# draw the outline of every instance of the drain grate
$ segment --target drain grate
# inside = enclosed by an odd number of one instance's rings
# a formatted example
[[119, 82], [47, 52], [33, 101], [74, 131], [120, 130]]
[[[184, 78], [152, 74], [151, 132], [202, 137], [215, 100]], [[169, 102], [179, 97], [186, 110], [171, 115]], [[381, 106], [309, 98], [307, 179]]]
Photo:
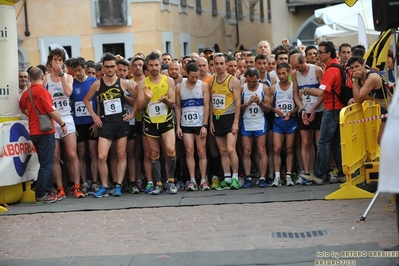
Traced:
[[273, 232], [272, 235], [273, 238], [307, 238], [323, 236], [329, 235], [328, 234], [327, 230], [311, 230], [313, 231], [297, 232]]

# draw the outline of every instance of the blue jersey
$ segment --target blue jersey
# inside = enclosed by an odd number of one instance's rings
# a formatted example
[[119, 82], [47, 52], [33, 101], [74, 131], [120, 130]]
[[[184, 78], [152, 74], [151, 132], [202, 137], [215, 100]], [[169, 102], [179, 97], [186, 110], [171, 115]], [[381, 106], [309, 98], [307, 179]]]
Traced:
[[[91, 86], [97, 79], [90, 76], [83, 82], [77, 81], [79, 80], [74, 79], [73, 84], [73, 91], [70, 97], [71, 102], [72, 100], [73, 117], [76, 125], [91, 124], [93, 123], [93, 119], [88, 111], [85, 106], [83, 100], [89, 90]], [[97, 101], [95, 96], [90, 101], [90, 102], [95, 113], [97, 113]]]

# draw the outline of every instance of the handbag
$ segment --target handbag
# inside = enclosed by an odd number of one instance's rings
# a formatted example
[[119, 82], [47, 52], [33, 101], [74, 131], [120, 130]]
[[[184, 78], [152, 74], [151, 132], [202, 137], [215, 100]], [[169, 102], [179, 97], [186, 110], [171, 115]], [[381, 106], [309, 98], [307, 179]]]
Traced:
[[30, 99], [31, 102], [38, 116], [39, 121], [40, 129], [42, 132], [47, 132], [52, 130], [53, 128], [53, 124], [51, 116], [47, 114], [40, 114], [33, 100], [30, 88], [28, 85], [28, 91]]

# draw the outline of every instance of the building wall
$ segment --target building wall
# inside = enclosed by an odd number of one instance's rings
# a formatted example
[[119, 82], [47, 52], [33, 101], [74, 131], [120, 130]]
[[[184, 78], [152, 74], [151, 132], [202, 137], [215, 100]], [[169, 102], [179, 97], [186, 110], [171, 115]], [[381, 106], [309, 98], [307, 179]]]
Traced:
[[[48, 47], [52, 43], [56, 43], [66, 46], [72, 46], [72, 57], [82, 56], [87, 59], [99, 60], [102, 53], [102, 44], [125, 41], [125, 56], [129, 57], [138, 52], [149, 54], [154, 48], [165, 52], [165, 40], [172, 41], [171, 54], [176, 57], [183, 56], [183, 46], [184, 42], [188, 43], [186, 52], [196, 52], [203, 47], [217, 44], [222, 52], [237, 50], [240, 45], [254, 49], [259, 41], [265, 39], [270, 39], [272, 35], [271, 26], [267, 21], [266, 16], [264, 22], [260, 22], [259, 15], [259, 3], [255, 8], [255, 21], [251, 22], [249, 16], [248, 2], [243, 5], [244, 20], [238, 20], [240, 41], [237, 46], [236, 26], [230, 24], [225, 18], [225, 1], [217, 0], [218, 16], [212, 16], [211, 0], [202, 0], [202, 14], [196, 14], [195, 0], [187, 0], [188, 7], [183, 9], [180, 5], [180, 0], [170, 0], [170, 5], [164, 4], [162, 0], [127, 0], [129, 13], [128, 26], [108, 27], [96, 27], [94, 0], [36, 0], [27, 2], [28, 20], [30, 36], [24, 36], [25, 26], [24, 9], [17, 19], [17, 26], [18, 34], [22, 39], [21, 47], [25, 50], [31, 65], [36, 65], [44, 62]], [[234, 0], [231, 0], [231, 11], [233, 18], [235, 11]], [[23, 3], [21, 0], [16, 6], [16, 13], [18, 13]], [[267, 16], [266, 1], [264, 0], [264, 12]]]

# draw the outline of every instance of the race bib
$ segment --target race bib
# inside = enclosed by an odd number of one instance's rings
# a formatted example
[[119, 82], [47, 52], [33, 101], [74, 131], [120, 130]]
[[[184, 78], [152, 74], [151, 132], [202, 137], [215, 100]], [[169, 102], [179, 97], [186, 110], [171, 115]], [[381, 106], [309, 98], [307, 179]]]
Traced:
[[115, 114], [122, 113], [122, 106], [120, 98], [115, 98], [117, 99], [105, 100], [103, 101], [104, 109], [105, 116], [106, 115], [111, 115]]
[[246, 108], [243, 115], [245, 119], [246, 118], [251, 118], [260, 117], [264, 116], [264, 113], [262, 109], [256, 104], [252, 104]]
[[192, 108], [184, 108], [182, 114], [182, 124], [187, 125], [191, 124], [195, 125], [199, 123], [200, 118], [199, 114], [198, 109]]
[[149, 113], [150, 117], [164, 116], [167, 115], [167, 109], [165, 104], [164, 103], [152, 102], [148, 104]]
[[[293, 102], [289, 100], [283, 100], [279, 102], [277, 106], [284, 115], [285, 115], [289, 112], [293, 110], [294, 108], [295, 107]], [[276, 116], [278, 116], [277, 113]]]
[[308, 104], [314, 104], [318, 101], [318, 97], [307, 94], [303, 94], [302, 97], [302, 101], [303, 105]]
[[225, 110], [225, 106], [226, 96], [223, 94], [214, 94], [212, 95], [212, 99], [213, 109]]
[[57, 96], [53, 97], [53, 103], [57, 111], [64, 111], [64, 109], [68, 108], [69, 102], [67, 101], [69, 101], [68, 97], [64, 96]]
[[[75, 102], [75, 116], [78, 117], [90, 116], [90, 114], [87, 109], [83, 101], [77, 101], [79, 102]], [[92, 108], [92, 103], [90, 100], [90, 104]]]

